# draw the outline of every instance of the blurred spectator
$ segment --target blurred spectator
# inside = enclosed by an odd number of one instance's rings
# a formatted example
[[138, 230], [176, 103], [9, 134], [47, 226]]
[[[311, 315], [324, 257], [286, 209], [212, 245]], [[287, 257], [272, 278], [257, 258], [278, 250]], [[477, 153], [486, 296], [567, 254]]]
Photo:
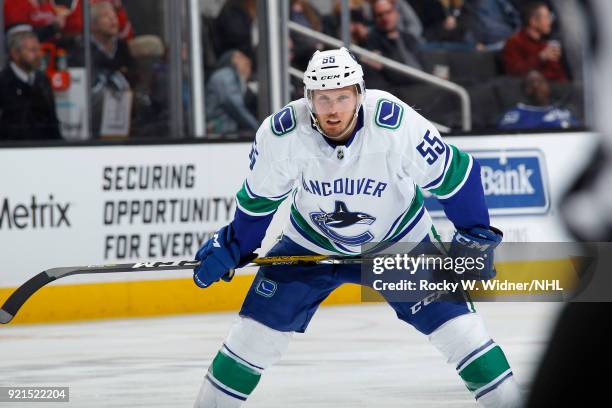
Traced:
[[243, 130], [256, 131], [258, 127], [258, 122], [254, 116], [249, 110], [246, 102], [248, 90], [247, 82], [252, 72], [251, 60], [239, 50], [232, 50], [226, 52], [219, 60], [218, 69], [211, 75], [206, 88], [206, 101], [208, 128], [209, 133], [233, 133]]
[[515, 34], [507, 41], [503, 50], [502, 57], [506, 73], [515, 76], [525, 76], [529, 71], [534, 69], [540, 71], [549, 81], [567, 82], [567, 75], [561, 61], [562, 51], [560, 41], [550, 41], [546, 39], [550, 33], [553, 19], [549, 7], [543, 2], [535, 2], [527, 5], [522, 11], [523, 29]]
[[[312, 6], [308, 0], [291, 0], [290, 11], [290, 20], [311, 29], [322, 32], [322, 23], [321, 18], [316, 9]], [[323, 48], [321, 44], [309, 37], [292, 32], [291, 37], [293, 44], [293, 60], [295, 67], [301, 70], [305, 70], [309, 60], [313, 53], [318, 49]]]
[[550, 101], [551, 90], [547, 79], [539, 71], [531, 70], [524, 79], [523, 90], [527, 104], [519, 103], [516, 107], [505, 113], [499, 124], [499, 128], [507, 130], [520, 129], [547, 129], [575, 127], [579, 125], [577, 120], [570, 110], [552, 105]]
[[520, 15], [512, 3], [508, 0], [468, 0], [466, 5], [471, 16], [472, 20], [472, 30], [475, 40], [481, 49], [496, 50], [501, 50], [507, 40], [512, 34], [520, 29], [521, 25]]
[[5, 0], [3, 5], [4, 21], [4, 27], [9, 30], [14, 26], [23, 24], [30, 25], [38, 36], [40, 41], [51, 41], [58, 35], [65, 26], [67, 13], [65, 10], [55, 8], [53, 2], [48, 0]]
[[[170, 131], [168, 127], [170, 119], [169, 106], [170, 108], [169, 83], [168, 51], [160, 37], [153, 35], [140, 35], [129, 41], [129, 50], [134, 62], [133, 68], [138, 74], [138, 81], [131, 83], [134, 96], [133, 108], [134, 112], [130, 137], [136, 137], [167, 136]], [[182, 89], [184, 97], [183, 104], [183, 111], [187, 112], [190, 106], [189, 101], [188, 73], [182, 74]], [[182, 66], [184, 72], [190, 65], [186, 63], [188, 51], [184, 45], [181, 50]]]
[[103, 110], [107, 91], [111, 91], [114, 96], [119, 98], [131, 90], [130, 82], [135, 82], [134, 61], [126, 41], [119, 39], [119, 22], [114, 6], [108, 2], [97, 2], [91, 6], [90, 13], [92, 40], [91, 48], [92, 68], [92, 124], [95, 136], [99, 136], [102, 123]]
[[[350, 21], [350, 25], [349, 29], [352, 43], [362, 46], [366, 43], [368, 35], [368, 26], [370, 22], [368, 18], [368, 13], [366, 9], [366, 0], [349, 0]], [[337, 38], [341, 38], [341, 0], [335, 0], [332, 14], [323, 18], [324, 32], [329, 35]]]
[[229, 50], [239, 50], [254, 62], [256, 61], [255, 47], [258, 42], [258, 37], [256, 19], [256, 0], [227, 0], [215, 22], [215, 37], [218, 42], [217, 56], [221, 56], [225, 52]]
[[[301, 99], [304, 95], [304, 85], [302, 79], [292, 75], [290, 75], [289, 79], [290, 95], [290, 99], [293, 100]], [[293, 58], [294, 58], [293, 51], [294, 46], [293, 41], [290, 36], [287, 44], [288, 48], [289, 65], [294, 67]], [[255, 112], [255, 108], [253, 111]]]
[[[397, 9], [399, 13], [399, 19], [397, 25], [399, 30], [408, 32], [420, 41], [423, 42], [423, 26], [421, 18], [410, 3], [406, 0], [397, 0], [396, 3]], [[368, 0], [371, 10], [376, 0]], [[371, 13], [367, 14], [371, 16]]]
[[[411, 5], [405, 0], [397, 0], [397, 6], [399, 14], [398, 27], [399, 30], [408, 32], [413, 35], [416, 39], [422, 40], [423, 34], [423, 25], [421, 19]], [[370, 0], [371, 5], [372, 4], [377, 0]]]
[[54, 97], [48, 78], [37, 69], [40, 67], [42, 55], [38, 38], [32, 31], [16, 31], [8, 36], [8, 49], [10, 56], [9, 64], [0, 73], [0, 141], [61, 139], [59, 124], [56, 113]]
[[373, 4], [372, 12], [374, 17], [375, 25], [370, 33], [367, 44], [369, 49], [378, 51], [385, 56], [403, 63], [418, 68], [422, 67], [417, 57], [419, 42], [415, 37], [406, 31], [400, 30], [398, 26], [399, 16], [396, 0], [376, 0]]
[[[421, 70], [421, 64], [417, 56], [419, 45], [418, 40], [408, 32], [399, 30], [398, 26], [399, 14], [396, 2], [392, 0], [376, 0], [371, 7], [375, 23], [375, 27], [370, 32], [367, 43], [367, 48], [384, 56]], [[379, 63], [363, 61], [366, 65], [366, 74], [369, 83], [374, 83], [376, 87], [387, 89], [395, 85], [405, 85], [411, 81], [406, 75], [382, 67]]]
[[464, 0], [432, 0], [425, 3], [423, 10], [423, 23], [425, 27], [424, 36], [430, 46], [443, 47], [447, 44], [457, 45], [462, 44], [467, 47], [473, 48], [473, 39], [469, 30], [469, 23], [464, 4]]
[[113, 5], [107, 2], [99, 2], [91, 6], [92, 58], [92, 64], [94, 84], [101, 81], [108, 82], [113, 75], [121, 76], [125, 80], [131, 80], [134, 74], [132, 70], [134, 62], [127, 43], [119, 38], [119, 27], [118, 18]]
[[[77, 36], [82, 35], [83, 29], [83, 13], [82, 0], [55, 0], [55, 4], [60, 4], [69, 10], [64, 29], [64, 33], [70, 36]], [[133, 29], [121, 0], [90, 0], [91, 5], [101, 2], [107, 2], [113, 5], [114, 8], [117, 15], [119, 26], [118, 37], [123, 40], [132, 39], [134, 35]]]

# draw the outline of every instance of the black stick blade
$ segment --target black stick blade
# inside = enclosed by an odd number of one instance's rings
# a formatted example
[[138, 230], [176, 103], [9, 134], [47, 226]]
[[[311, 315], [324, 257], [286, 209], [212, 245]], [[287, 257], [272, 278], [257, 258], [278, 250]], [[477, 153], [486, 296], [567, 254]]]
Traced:
[[14, 316], [2, 309], [0, 309], [0, 324], [6, 324], [10, 322], [13, 318]]
[[45, 272], [41, 272], [30, 279], [16, 290], [11, 295], [6, 301], [0, 310], [0, 324], [8, 324], [14, 317], [26, 301], [39, 289], [56, 279], [55, 277], [51, 277]]

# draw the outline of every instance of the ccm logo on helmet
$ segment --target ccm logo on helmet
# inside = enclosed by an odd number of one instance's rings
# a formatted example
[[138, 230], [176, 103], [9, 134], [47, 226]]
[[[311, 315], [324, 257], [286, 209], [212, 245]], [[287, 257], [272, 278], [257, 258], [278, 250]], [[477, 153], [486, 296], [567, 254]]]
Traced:
[[321, 80], [334, 79], [340, 78], [340, 77], [339, 73], [338, 75], [334, 75], [324, 76], [321, 77]]

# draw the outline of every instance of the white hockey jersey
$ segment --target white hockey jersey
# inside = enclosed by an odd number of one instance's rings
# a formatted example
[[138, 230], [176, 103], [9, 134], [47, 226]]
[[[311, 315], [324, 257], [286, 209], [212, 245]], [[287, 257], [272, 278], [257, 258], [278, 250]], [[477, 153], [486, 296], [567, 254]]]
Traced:
[[291, 216], [284, 230], [285, 235], [303, 247], [320, 254], [360, 254], [362, 244], [384, 242], [420, 242], [432, 229], [432, 221], [424, 206], [421, 189], [427, 190], [440, 198], [450, 198], [459, 190], [467, 178], [473, 164], [471, 156], [444, 142], [434, 126], [410, 107], [389, 93], [377, 90], [366, 90], [359, 121], [361, 127], [346, 145], [331, 145], [312, 125], [305, 99], [294, 101], [267, 119], [258, 130], [251, 154], [251, 170], [236, 197], [239, 210], [251, 216], [265, 216], [273, 213], [286, 197], [291, 199]]

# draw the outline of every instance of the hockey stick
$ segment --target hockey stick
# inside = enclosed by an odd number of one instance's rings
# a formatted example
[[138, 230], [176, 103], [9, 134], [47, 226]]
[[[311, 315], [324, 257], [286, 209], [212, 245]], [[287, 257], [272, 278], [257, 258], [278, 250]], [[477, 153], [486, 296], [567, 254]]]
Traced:
[[[36, 275], [17, 288], [5, 302], [0, 310], [0, 323], [5, 324], [9, 323], [28, 299], [41, 288], [51, 282], [71, 275], [145, 271], [166, 270], [180, 270], [191, 269], [199, 265], [200, 261], [177, 261], [173, 262], [147, 262], [69, 267], [62, 267], [49, 269]], [[307, 255], [305, 256], [283, 256], [261, 257], [255, 259], [245, 266], [267, 266], [290, 265], [359, 264], [363, 262], [365, 258], [357, 257], [345, 257], [318, 255]], [[229, 276], [233, 276], [233, 269]]]

